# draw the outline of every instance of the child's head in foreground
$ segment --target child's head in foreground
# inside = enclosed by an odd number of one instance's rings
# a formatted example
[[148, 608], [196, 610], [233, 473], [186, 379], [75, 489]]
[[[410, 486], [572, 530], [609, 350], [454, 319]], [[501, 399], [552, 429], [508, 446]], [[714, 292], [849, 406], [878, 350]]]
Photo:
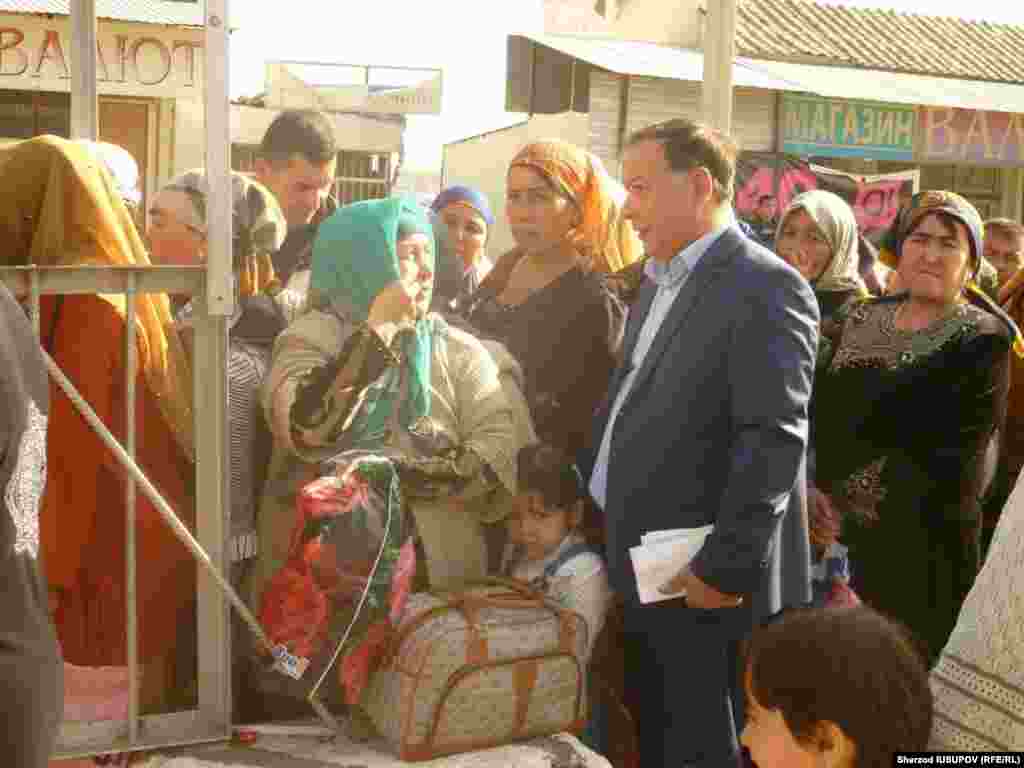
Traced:
[[865, 607], [798, 610], [756, 631], [748, 643], [743, 669], [747, 702], [747, 722], [741, 739], [759, 768], [890, 768], [895, 751], [925, 751], [931, 730], [933, 707], [926, 666], [902, 628]]
[[518, 454], [518, 492], [508, 521], [510, 538], [521, 550], [525, 559], [529, 561], [543, 560], [556, 551], [567, 535], [579, 527], [583, 513], [583, 492], [578, 473], [569, 459], [547, 444], [534, 444], [523, 447]]

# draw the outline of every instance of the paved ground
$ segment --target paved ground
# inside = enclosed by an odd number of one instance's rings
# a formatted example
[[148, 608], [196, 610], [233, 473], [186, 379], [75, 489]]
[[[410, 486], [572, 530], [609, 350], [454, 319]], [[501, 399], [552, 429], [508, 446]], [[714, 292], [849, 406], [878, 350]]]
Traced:
[[[401, 768], [412, 764], [399, 761], [383, 743], [355, 743], [342, 737], [331, 741], [322, 737], [261, 735], [258, 740], [248, 745], [230, 744], [210, 745], [163, 752], [136, 764], [133, 768]], [[421, 763], [426, 768], [590, 768], [612, 768], [607, 760], [586, 749], [575, 738], [564, 735], [534, 739], [526, 743], [451, 756]]]
[[[236, 741], [192, 746], [170, 750], [163, 750], [150, 756], [136, 768], [204, 768], [208, 765], [257, 768], [337, 768], [337, 765], [309, 757], [310, 747], [321, 743], [324, 739], [312, 738], [292, 739], [278, 735], [257, 734], [252, 742], [243, 744]], [[320, 724], [315, 721], [278, 724], [285, 729], [294, 726], [320, 728]], [[274, 743], [274, 749], [266, 748], [269, 741]]]
[[138, 768], [205, 768], [205, 764], [213, 763], [219, 766], [244, 766], [248, 768], [338, 768], [332, 764], [251, 747], [231, 746], [226, 745], [203, 747], [164, 753], [150, 758]]

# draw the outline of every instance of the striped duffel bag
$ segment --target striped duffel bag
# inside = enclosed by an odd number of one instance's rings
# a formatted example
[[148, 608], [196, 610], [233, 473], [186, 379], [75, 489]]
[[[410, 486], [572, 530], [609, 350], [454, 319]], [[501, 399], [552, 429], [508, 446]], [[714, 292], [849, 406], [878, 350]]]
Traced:
[[361, 703], [376, 727], [403, 761], [417, 761], [503, 745], [515, 741], [562, 732], [580, 732], [585, 722], [584, 657], [587, 641], [587, 625], [580, 615], [560, 607], [519, 581], [495, 579], [471, 585], [457, 591], [419, 593], [412, 595], [383, 662], [374, 675]]

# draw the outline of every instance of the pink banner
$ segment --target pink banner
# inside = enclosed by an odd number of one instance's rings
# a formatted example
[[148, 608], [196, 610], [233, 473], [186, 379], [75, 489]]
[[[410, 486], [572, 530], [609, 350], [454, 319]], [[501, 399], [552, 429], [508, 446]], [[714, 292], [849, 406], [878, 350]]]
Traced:
[[901, 205], [919, 188], [919, 172], [915, 170], [880, 175], [856, 175], [806, 163], [797, 159], [776, 155], [747, 155], [738, 164], [735, 206], [738, 216], [749, 221], [763, 222], [767, 219], [777, 220], [778, 216], [799, 193], [815, 189], [825, 189], [838, 195], [849, 203], [855, 214], [861, 232], [874, 242], [891, 225]]

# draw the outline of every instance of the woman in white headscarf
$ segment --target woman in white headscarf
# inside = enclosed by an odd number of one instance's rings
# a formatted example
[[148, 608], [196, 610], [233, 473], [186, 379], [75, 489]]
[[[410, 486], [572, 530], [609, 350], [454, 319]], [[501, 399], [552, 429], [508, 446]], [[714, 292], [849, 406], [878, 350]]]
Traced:
[[[795, 196], [781, 216], [775, 239], [776, 252], [807, 279], [814, 289], [819, 306], [823, 331], [819, 345], [819, 360], [827, 347], [825, 327], [841, 318], [851, 305], [869, 294], [859, 272], [858, 228], [854, 212], [842, 198], [828, 191], [814, 190]], [[808, 485], [807, 504], [791, 504], [782, 528], [784, 604], [793, 605], [806, 593], [807, 573], [802, 566], [810, 554], [810, 576], [813, 600], [819, 604], [827, 602], [839, 583], [845, 585], [848, 569], [843, 549], [836, 540], [838, 520], [827, 500], [814, 486], [814, 453], [812, 445], [808, 453]], [[802, 495], [793, 495], [802, 502]]]
[[851, 301], [869, 295], [859, 272], [858, 229], [854, 213], [848, 204], [839, 196], [825, 190], [814, 190], [795, 196], [780, 219], [775, 241], [776, 252], [805, 277], [815, 290], [823, 324], [831, 319], [836, 312]]

